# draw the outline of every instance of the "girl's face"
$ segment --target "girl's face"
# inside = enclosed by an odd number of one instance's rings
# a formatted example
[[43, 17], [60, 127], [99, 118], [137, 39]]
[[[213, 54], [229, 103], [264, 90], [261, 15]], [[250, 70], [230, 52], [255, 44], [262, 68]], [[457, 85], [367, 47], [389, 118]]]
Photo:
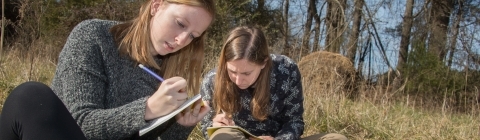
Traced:
[[229, 61], [227, 63], [227, 69], [230, 80], [236, 84], [240, 89], [246, 89], [252, 85], [253, 84], [254, 84], [257, 79], [258, 78], [261, 71], [265, 66], [266, 65], [258, 65], [254, 63], [249, 62], [247, 59], [239, 59], [241, 60], [237, 60]]
[[150, 26], [150, 37], [154, 48], [150, 50], [152, 55], [166, 55], [170, 53], [173, 53], [181, 49], [190, 43], [194, 38], [198, 37], [207, 29], [211, 22], [212, 18], [208, 12], [204, 9], [200, 7], [184, 5], [185, 4], [174, 4], [165, 2], [162, 0], [152, 0], [152, 5], [151, 10], [152, 18]]

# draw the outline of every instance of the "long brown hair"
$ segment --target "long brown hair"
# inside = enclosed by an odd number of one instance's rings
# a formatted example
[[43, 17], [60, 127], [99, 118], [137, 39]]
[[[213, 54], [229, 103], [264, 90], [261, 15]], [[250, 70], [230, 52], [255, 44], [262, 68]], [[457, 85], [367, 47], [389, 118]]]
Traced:
[[[134, 19], [114, 26], [109, 30], [113, 35], [121, 54], [127, 55], [137, 62], [157, 69], [164, 78], [169, 78], [175, 76], [180, 76], [186, 78], [188, 82], [188, 87], [187, 91], [191, 94], [198, 92], [204, 56], [204, 46], [207, 30], [200, 36], [196, 38], [189, 44], [182, 49], [174, 53], [163, 56], [161, 56], [162, 60], [161, 67], [156, 63], [154, 58], [149, 51], [153, 47], [150, 37], [150, 22], [152, 18], [151, 11], [152, 0], [147, 0], [141, 7], [138, 16]], [[203, 7], [212, 17], [212, 23], [216, 12], [214, 7], [215, 7], [213, 0], [164, 0], [166, 3], [185, 4], [191, 6]]]
[[214, 98], [213, 102], [216, 112], [224, 111], [229, 117], [235, 112], [239, 111], [241, 107], [240, 102], [239, 89], [233, 81], [231, 81], [228, 75], [226, 63], [235, 60], [245, 59], [258, 65], [266, 65], [261, 71], [257, 80], [252, 86], [255, 87], [252, 94], [253, 98], [250, 103], [252, 112], [255, 119], [262, 121], [266, 119], [269, 111], [270, 93], [270, 76], [272, 64], [269, 54], [268, 47], [264, 34], [259, 28], [251, 26], [241, 26], [230, 31], [224, 43], [218, 62], [218, 67], [214, 85]]

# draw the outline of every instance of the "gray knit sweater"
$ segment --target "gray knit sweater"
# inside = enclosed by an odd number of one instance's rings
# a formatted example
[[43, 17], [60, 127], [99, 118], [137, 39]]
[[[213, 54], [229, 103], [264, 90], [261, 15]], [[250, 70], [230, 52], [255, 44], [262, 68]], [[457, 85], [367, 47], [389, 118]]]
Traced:
[[[146, 99], [150, 96], [158, 89], [160, 82], [137, 66], [135, 61], [126, 56], [120, 55], [116, 46], [112, 35], [110, 34], [109, 29], [119, 22], [94, 19], [84, 21], [78, 24], [73, 30], [69, 36], [65, 45], [59, 56], [59, 60], [54, 78], [52, 82], [52, 89], [56, 93], [66, 106], [88, 139], [138, 139], [138, 131], [149, 123], [144, 120], [145, 106]], [[171, 119], [143, 137], [147, 139], [186, 139], [194, 127], [185, 127], [177, 123], [175, 119]], [[160, 59], [156, 58], [157, 62], [160, 63]]]

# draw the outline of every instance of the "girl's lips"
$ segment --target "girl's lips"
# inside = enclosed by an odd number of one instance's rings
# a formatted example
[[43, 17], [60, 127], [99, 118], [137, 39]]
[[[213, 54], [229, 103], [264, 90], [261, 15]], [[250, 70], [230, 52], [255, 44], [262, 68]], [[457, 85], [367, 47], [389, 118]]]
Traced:
[[245, 85], [236, 85], [241, 89], [244, 89], [249, 87]]
[[174, 50], [174, 48], [167, 42], [165, 42], [165, 47], [169, 52], [170, 50], [170, 52]]

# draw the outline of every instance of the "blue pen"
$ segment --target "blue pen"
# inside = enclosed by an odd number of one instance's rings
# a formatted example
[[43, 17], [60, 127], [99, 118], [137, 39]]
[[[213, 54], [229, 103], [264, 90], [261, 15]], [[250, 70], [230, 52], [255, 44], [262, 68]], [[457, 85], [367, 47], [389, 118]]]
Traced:
[[151, 75], [157, 79], [162, 82], [164, 81], [164, 79], [151, 70], [144, 66], [145, 65], [139, 64], [138, 66]]

